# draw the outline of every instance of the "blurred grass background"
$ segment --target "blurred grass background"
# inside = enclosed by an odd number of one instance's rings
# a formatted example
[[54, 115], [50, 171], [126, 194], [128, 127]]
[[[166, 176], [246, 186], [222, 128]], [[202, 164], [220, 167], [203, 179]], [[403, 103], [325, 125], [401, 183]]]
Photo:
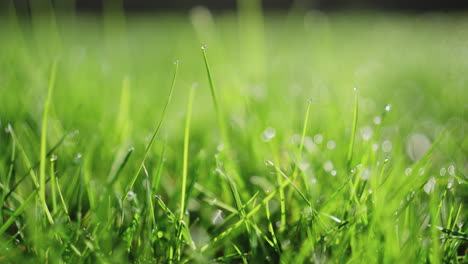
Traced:
[[[198, 249], [185, 250], [183, 260], [199, 262], [220, 261], [278, 262], [291, 263], [297, 258], [306, 262], [433, 262], [457, 263], [466, 252], [466, 187], [468, 140], [466, 136], [466, 89], [468, 85], [468, 22], [466, 14], [415, 14], [356, 11], [325, 13], [314, 11], [291, 13], [267, 12], [264, 17], [252, 6], [237, 14], [232, 12], [213, 13], [199, 6], [187, 14], [164, 13], [133, 16], [110, 12], [101, 17], [83, 14], [33, 14], [29, 20], [8, 11], [0, 19], [0, 126], [0, 153], [3, 198], [12, 184], [29, 171], [24, 155], [33, 163], [39, 159], [42, 114], [52, 62], [58, 65], [48, 125], [49, 149], [65, 135], [71, 133], [56, 150], [56, 171], [72, 221], [67, 224], [64, 212], [57, 208], [52, 209], [58, 222], [48, 228], [38, 206], [31, 205], [2, 238], [1, 259], [11, 262], [61, 259], [72, 263], [169, 261], [168, 253], [176, 227], [167, 220], [153, 197], [158, 223], [158, 238], [146, 232], [149, 221], [143, 173], [132, 191], [140, 200], [118, 203], [140, 163], [169, 91], [175, 60], [180, 62], [174, 95], [162, 128], [145, 164], [151, 178], [161, 169], [161, 183], [152, 195], [160, 195], [172, 212], [178, 211], [186, 103], [189, 91], [194, 84], [198, 86], [193, 108], [189, 153], [189, 180], [195, 186], [188, 198], [190, 230]], [[198, 251], [203, 245], [233, 225], [232, 220], [219, 224], [212, 221], [218, 207], [206, 199], [216, 199], [235, 207], [228, 183], [213, 169], [222, 167], [222, 146], [200, 47], [207, 43], [207, 52], [220, 101], [228, 124], [229, 137], [242, 187], [238, 187], [244, 203], [257, 192], [263, 197], [277, 186], [275, 170], [265, 165], [265, 160], [271, 160], [289, 176], [298, 165], [309, 183], [298, 180], [297, 184], [324, 220], [307, 215], [307, 205], [296, 195], [288, 196], [286, 233], [276, 230], [281, 249], [272, 248], [257, 231], [242, 230], [222, 239], [207, 252]], [[346, 158], [353, 125], [354, 87], [358, 87], [359, 103], [356, 139], [351, 174]], [[135, 150], [112, 189], [112, 198], [102, 200], [108, 178], [132, 146]], [[4, 207], [15, 210], [34, 187], [28, 178], [14, 192], [13, 199], [4, 201]], [[295, 163], [309, 97], [312, 101], [302, 163]], [[268, 219], [262, 210], [252, 225], [268, 234]], [[279, 201], [276, 196], [271, 205], [273, 224], [280, 220]], [[135, 226], [127, 249], [124, 232], [131, 229], [137, 213], [144, 219]], [[323, 215], [331, 215], [349, 223], [343, 230], [335, 231], [333, 219]], [[234, 251], [232, 243], [247, 255], [228, 258]], [[395, 214], [406, 200], [410, 201], [402, 216]], [[436, 141], [436, 149], [425, 156], [426, 150]], [[12, 139], [9, 124], [18, 138]], [[450, 232], [440, 232], [439, 227], [447, 228]]]

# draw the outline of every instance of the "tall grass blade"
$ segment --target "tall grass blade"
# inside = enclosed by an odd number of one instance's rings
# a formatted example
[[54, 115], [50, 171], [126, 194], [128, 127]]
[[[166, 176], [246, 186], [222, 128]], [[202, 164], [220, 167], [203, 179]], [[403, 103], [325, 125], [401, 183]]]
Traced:
[[[173, 92], [175, 86], [177, 75], [179, 64], [177, 60], [175, 63], [175, 67], [171, 86], [170, 91], [165, 104], [159, 121], [157, 124], [156, 128], [153, 133], [149, 143], [148, 144], [145, 150], [144, 156], [135, 175], [132, 178], [129, 184], [128, 183], [126, 194], [132, 189], [142, 169], [144, 163], [149, 153], [163, 122], [165, 118], [167, 109], [170, 102], [172, 98]], [[124, 199], [126, 196], [125, 194]]]
[[49, 81], [47, 95], [44, 107], [42, 123], [41, 141], [40, 148], [40, 154], [39, 177], [39, 196], [41, 201], [41, 205], [43, 210], [47, 217], [49, 223], [53, 224], [54, 221], [46, 203], [45, 187], [46, 177], [46, 165], [47, 161], [46, 157], [47, 143], [47, 129], [48, 117], [51, 100], [53, 89], [55, 85], [56, 73], [57, 65], [57, 61], [54, 61], [52, 65]]

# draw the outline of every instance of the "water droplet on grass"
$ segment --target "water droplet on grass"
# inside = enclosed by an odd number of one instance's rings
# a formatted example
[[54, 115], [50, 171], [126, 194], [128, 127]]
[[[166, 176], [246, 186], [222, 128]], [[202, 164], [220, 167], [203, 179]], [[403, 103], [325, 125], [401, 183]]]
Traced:
[[179, 60], [175, 60], [173, 63], [176, 65], [179, 64]]
[[455, 166], [454, 165], [450, 165], [448, 168], [448, 171], [449, 175], [454, 176], [455, 174]]
[[56, 154], [52, 154], [50, 158], [50, 160], [51, 162], [56, 161], [58, 160], [58, 156]]
[[374, 124], [378, 125], [381, 124], [381, 117], [377, 116], [373, 119]]
[[447, 188], [450, 189], [453, 187], [454, 179], [452, 176], [448, 181]]
[[7, 128], [6, 126], [5, 131], [8, 135], [12, 130], [12, 128], [11, 124], [8, 123]]
[[329, 160], [325, 162], [323, 166], [324, 170], [328, 172], [332, 171], [334, 167], [333, 168], [333, 163]]
[[205, 44], [203, 44], [201, 47], [202, 50], [205, 50], [209, 47]]
[[429, 149], [431, 147], [431, 143], [429, 139], [426, 135], [418, 133], [415, 133], [410, 136], [407, 142], [406, 147], [406, 151], [411, 160], [416, 161], [422, 158]]
[[265, 129], [261, 136], [261, 138], [264, 142], [268, 142], [269, 141], [273, 138], [274, 138], [276, 134], [276, 130], [274, 128], [270, 127], [269, 127]]
[[313, 142], [312, 138], [308, 137], [306, 137], [304, 141], [304, 145], [306, 149], [309, 153], [313, 153], [318, 151], [318, 149], [317, 145]]
[[127, 194], [126, 198], [128, 201], [132, 201], [136, 196], [136, 193], [133, 192], [133, 190], [130, 190]]
[[313, 138], [314, 142], [317, 144], [321, 144], [323, 141], [323, 136], [320, 134], [316, 134]]
[[375, 151], [377, 151], [379, 149], [379, 145], [375, 143], [372, 145], [372, 150]]
[[447, 171], [445, 168], [441, 168], [440, 171], [440, 176], [445, 176]]
[[336, 142], [331, 140], [332, 141], [328, 141], [327, 144], [327, 148], [331, 150], [333, 150], [336, 146]]
[[369, 126], [367, 126], [361, 129], [361, 135], [363, 139], [363, 140], [367, 141], [371, 139], [373, 134], [373, 129]]
[[305, 171], [310, 167], [310, 163], [303, 161], [304, 162], [300, 162], [298, 166], [301, 171]]
[[407, 176], [411, 175], [412, 171], [412, 168], [407, 168], [405, 169], [405, 173]]
[[371, 173], [370, 169], [367, 169], [367, 168], [363, 170], [360, 177], [362, 178], [360, 179], [367, 180], [370, 178]]
[[434, 177], [431, 177], [428, 181], [424, 186], [424, 191], [428, 194], [429, 194], [433, 191], [435, 187], [436, 181]]
[[329, 173], [333, 176], [336, 176], [337, 175], [337, 171], [335, 170], [333, 170]]
[[215, 198], [213, 199], [208, 203], [213, 206], [213, 205], [217, 203], [217, 199]]
[[382, 143], [382, 150], [387, 153], [388, 153], [392, 151], [392, 143], [390, 141], [386, 140]]
[[385, 111], [389, 112], [390, 111], [392, 107], [391, 104], [387, 104], [385, 107]]
[[213, 223], [213, 225], [222, 225], [220, 224], [224, 223], [223, 211], [222, 211], [218, 209], [217, 211], [216, 209], [216, 211], [211, 219], [211, 223]]

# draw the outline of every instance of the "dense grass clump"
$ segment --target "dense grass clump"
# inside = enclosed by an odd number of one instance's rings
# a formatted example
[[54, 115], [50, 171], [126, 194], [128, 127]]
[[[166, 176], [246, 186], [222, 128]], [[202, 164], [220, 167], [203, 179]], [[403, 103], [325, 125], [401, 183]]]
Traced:
[[125, 16], [108, 13], [103, 17], [69, 14], [46, 16], [33, 13], [29, 21], [7, 11], [0, 21], [0, 188], [2, 209], [0, 215], [0, 262], [11, 263], [416, 263], [466, 263], [467, 229], [467, 180], [468, 148], [466, 111], [468, 20], [465, 16], [362, 14], [323, 14], [314, 12], [238, 17], [232, 14], [212, 15], [205, 9], [196, 9], [189, 15]]

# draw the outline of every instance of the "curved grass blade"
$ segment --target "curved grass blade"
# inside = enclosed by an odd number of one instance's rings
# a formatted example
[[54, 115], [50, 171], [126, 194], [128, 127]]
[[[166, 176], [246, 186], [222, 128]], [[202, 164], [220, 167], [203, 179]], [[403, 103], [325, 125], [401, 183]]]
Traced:
[[171, 86], [170, 91], [168, 96], [159, 121], [154, 132], [153, 133], [150, 141], [145, 150], [145, 153], [143, 158], [137, 171], [133, 177], [131, 181], [127, 187], [126, 195], [123, 197], [125, 198], [129, 192], [133, 187], [143, 167], [143, 165], [146, 160], [146, 159], [158, 133], [165, 118], [166, 112], [169, 104], [172, 98], [173, 92], [174, 89], [177, 76], [179, 62], [177, 60], [175, 63], [175, 68]]
[[47, 139], [47, 128], [48, 116], [51, 100], [52, 92], [55, 85], [56, 73], [57, 65], [57, 61], [54, 61], [52, 67], [50, 75], [47, 95], [44, 107], [42, 123], [42, 128], [40, 146], [40, 154], [39, 177], [39, 197], [41, 201], [41, 205], [44, 212], [45, 213], [50, 224], [55, 223], [50, 212], [47, 205], [45, 196], [46, 166], [47, 159], [46, 161]]

